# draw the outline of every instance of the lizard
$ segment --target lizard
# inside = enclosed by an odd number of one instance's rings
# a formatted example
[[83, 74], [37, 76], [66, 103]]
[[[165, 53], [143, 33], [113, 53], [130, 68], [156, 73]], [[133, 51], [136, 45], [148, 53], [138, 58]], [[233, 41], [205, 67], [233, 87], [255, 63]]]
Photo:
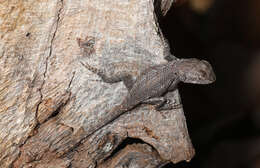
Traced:
[[167, 93], [175, 90], [179, 82], [189, 83], [196, 84], [208, 84], [212, 83], [217, 79], [211, 65], [207, 61], [194, 58], [184, 59], [179, 59], [177, 58], [167, 63], [151, 66], [146, 69], [134, 80], [129, 73], [125, 72], [118, 73], [113, 76], [109, 76], [105, 70], [98, 69], [86, 63], [80, 62], [84, 67], [90, 71], [98, 75], [104, 82], [109, 83], [113, 83], [123, 81], [128, 90], [128, 92], [121, 104], [116, 106], [103, 115], [97, 119], [101, 122], [96, 122], [88, 123], [88, 127], [84, 130], [87, 132], [88, 136], [112, 122], [124, 113], [129, 111], [141, 104], [150, 104], [155, 105], [155, 109], [158, 111], [163, 110], [169, 110], [174, 108], [174, 106], [170, 105], [169, 100], [163, 97]]

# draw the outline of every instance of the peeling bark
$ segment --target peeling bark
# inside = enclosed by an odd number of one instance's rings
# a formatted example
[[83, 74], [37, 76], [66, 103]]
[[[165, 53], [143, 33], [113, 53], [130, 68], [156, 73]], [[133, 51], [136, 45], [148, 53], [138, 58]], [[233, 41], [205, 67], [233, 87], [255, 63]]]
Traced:
[[[29, 1], [8, 0], [0, 2], [0, 140], [0, 167], [93, 167], [104, 167], [111, 165], [118, 167], [124, 165], [140, 167], [155, 167], [170, 161], [176, 163], [183, 160], [190, 160], [195, 153], [189, 137], [182, 107], [169, 111], [157, 112], [151, 105], [142, 105], [118, 118], [93, 134], [89, 135], [85, 130], [93, 122], [100, 123], [99, 118], [116, 105], [120, 104], [127, 91], [122, 82], [110, 85], [102, 82], [98, 77], [81, 66], [80, 61], [88, 61], [99, 67], [105, 66], [109, 63], [122, 61], [131, 62], [139, 62], [135, 69], [131, 69], [132, 73], [136, 75], [140, 74], [143, 65], [152, 65], [165, 62], [163, 56], [164, 50], [162, 37], [158, 34], [158, 27], [154, 12], [154, 4], [152, 0], [116, 1], [103, 0], [97, 1], [84, 0], [68, 1], [63, 0]], [[121, 149], [117, 147], [130, 137], [141, 140], [140, 144], [127, 145]], [[160, 1], [160, 9], [164, 16], [174, 1]], [[165, 95], [177, 104], [181, 105], [179, 93], [176, 91]], [[78, 45], [82, 45], [81, 39], [85, 39], [84, 55]], [[118, 150], [115, 155], [113, 150]]]

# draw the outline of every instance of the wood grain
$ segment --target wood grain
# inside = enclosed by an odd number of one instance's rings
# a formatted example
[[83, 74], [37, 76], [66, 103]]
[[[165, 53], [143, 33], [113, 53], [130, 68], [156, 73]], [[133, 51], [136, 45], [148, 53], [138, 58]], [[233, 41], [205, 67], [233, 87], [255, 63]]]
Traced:
[[[152, 0], [134, 0], [130, 1], [114, 0], [76, 0], [72, 1], [60, 0], [30, 0], [26, 1], [12, 0], [0, 1], [0, 152], [0, 167], [88, 167], [95, 166], [100, 167], [110, 161], [105, 159], [110, 156], [114, 149], [128, 137], [139, 139], [153, 147], [152, 153], [138, 154], [141, 158], [146, 156], [151, 158], [156, 157], [160, 163], [171, 161], [175, 163], [184, 160], [190, 160], [195, 154], [188, 133], [185, 119], [182, 108], [175, 110], [160, 113], [155, 111], [152, 106], [144, 105], [133, 110], [122, 116], [109, 125], [90, 136], [83, 130], [92, 122], [101, 122], [97, 119], [114, 106], [121, 102], [127, 91], [122, 82], [110, 85], [102, 82], [98, 77], [81, 66], [80, 61], [89, 61], [100, 67], [105, 66], [107, 62], [116, 62], [120, 60], [143, 62], [147, 64], [158, 64], [164, 62], [163, 55], [163, 43], [157, 32], [158, 28], [156, 22], [154, 12], [154, 5]], [[89, 45], [84, 49], [89, 54], [83, 54], [79, 47], [79, 38], [89, 40]], [[122, 149], [121, 153], [127, 156], [134, 150], [141, 150], [143, 145], [137, 145], [132, 149]], [[168, 95], [177, 105], [181, 103], [178, 91]], [[167, 12], [172, 3], [166, 3], [161, 10]], [[138, 162], [139, 168], [146, 164]], [[153, 54], [148, 57], [147, 51]]]

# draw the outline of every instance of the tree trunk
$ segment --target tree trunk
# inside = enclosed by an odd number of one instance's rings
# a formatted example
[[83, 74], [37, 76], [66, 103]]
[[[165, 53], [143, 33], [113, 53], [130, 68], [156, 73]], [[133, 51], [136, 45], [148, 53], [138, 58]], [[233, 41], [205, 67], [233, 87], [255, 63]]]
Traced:
[[[120, 104], [127, 92], [126, 88], [122, 82], [111, 84], [104, 83], [96, 74], [92, 73], [83, 67], [79, 62], [89, 62], [97, 68], [105, 67], [110, 63], [124, 61], [130, 63], [138, 63], [137, 69], [130, 69], [135, 74], [139, 74], [143, 65], [159, 64], [165, 62], [163, 55], [165, 49], [162, 38], [158, 33], [159, 29], [154, 12], [154, 0], [136, 0], [132, 1], [112, 0], [43, 0], [39, 1], [31, 0], [24, 1], [16, 0], [5, 0], [0, 2], [0, 125], [0, 167], [44, 167], [49, 168], [80, 167], [118, 167], [122, 166], [131, 167], [158, 167], [170, 161], [176, 163], [183, 160], [190, 160], [194, 154], [194, 150], [190, 141], [182, 108], [168, 111], [157, 112], [151, 105], [142, 105], [124, 114], [111, 123], [91, 134], [84, 130], [92, 123], [101, 123], [100, 118], [116, 105]], [[173, 0], [162, 0], [155, 3], [164, 16], [171, 6]], [[165, 95], [177, 104], [181, 104], [178, 91]], [[86, 47], [82, 50], [78, 45], [82, 40]]]

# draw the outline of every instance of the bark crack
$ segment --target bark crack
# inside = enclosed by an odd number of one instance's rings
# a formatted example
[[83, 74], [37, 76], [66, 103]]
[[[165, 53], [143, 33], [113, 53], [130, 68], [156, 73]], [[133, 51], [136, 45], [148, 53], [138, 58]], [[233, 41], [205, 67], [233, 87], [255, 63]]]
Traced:
[[[41, 125], [45, 123], [51, 119], [57, 116], [64, 106], [66, 106], [71, 99], [72, 92], [71, 94], [70, 89], [72, 83], [75, 76], [75, 71], [74, 71], [70, 80], [68, 86], [66, 90], [66, 92], [63, 97], [64, 97], [63, 101], [59, 103], [57, 109], [53, 111], [53, 112], [45, 121], [41, 123]], [[74, 128], [70, 127], [70, 128], [74, 130]], [[64, 123], [63, 125], [65, 125]]]
[[[38, 90], [40, 95], [40, 99], [39, 102], [36, 107], [35, 116], [35, 121], [36, 123], [32, 131], [25, 141], [18, 147], [20, 148], [33, 136], [35, 131], [39, 126], [39, 122], [37, 118], [39, 109], [40, 104], [41, 105], [43, 98], [42, 89], [45, 83], [47, 71], [48, 69], [48, 61], [52, 54], [53, 41], [54, 41], [56, 35], [57, 29], [58, 31], [58, 26], [60, 19], [60, 15], [63, 8], [63, 0], [60, 0], [59, 3], [61, 3], [61, 7], [59, 9], [57, 14], [57, 18], [55, 23], [56, 25], [54, 29], [55, 29], [53, 34], [51, 38], [50, 47], [50, 51], [47, 57], [46, 56], [45, 65], [45, 69], [43, 75], [43, 81]], [[63, 103], [61, 106], [64, 105]], [[20, 156], [16, 157], [19, 158], [19, 157]], [[16, 158], [15, 160], [17, 160]], [[66, 102], [67, 104], [67, 101]]]
[[57, 14], [57, 18], [55, 24], [56, 25], [54, 29], [55, 29], [51, 39], [50, 46], [50, 50], [48, 56], [46, 57], [45, 64], [45, 70], [43, 74], [43, 81], [40, 88], [39, 89], [40, 96], [40, 100], [36, 108], [35, 117], [36, 125], [34, 129], [38, 127], [39, 126], [39, 122], [37, 116], [38, 116], [39, 106], [41, 105], [43, 98], [42, 89], [44, 85], [46, 80], [46, 76], [48, 69], [48, 64], [49, 58], [50, 58], [52, 54], [53, 46], [54, 39], [55, 39], [59, 24], [60, 19], [60, 15], [63, 8], [64, 7], [63, 0], [60, 0], [59, 3], [61, 3], [61, 7], [59, 9]]
[[[37, 118], [39, 109], [40, 104], [41, 105], [43, 98], [42, 90], [46, 80], [46, 76], [48, 68], [48, 64], [49, 58], [50, 58], [52, 54], [53, 44], [58, 28], [58, 27], [60, 20], [60, 16], [61, 12], [64, 7], [63, 0], [61, 0], [57, 3], [61, 3], [59, 10], [58, 8], [57, 18], [55, 22], [55, 26], [53, 34], [51, 38], [50, 45], [50, 50], [48, 56], [46, 57], [45, 64], [45, 69], [43, 75], [43, 81], [38, 90], [40, 95], [39, 103], [37, 104], [35, 114], [35, 125], [30, 134], [26, 139], [20, 146], [19, 144], [19, 148], [22, 148], [25, 143], [26, 145], [26, 143], [30, 138], [34, 136], [34, 132], [36, 131], [39, 126], [39, 122]], [[17, 160], [19, 159], [21, 153], [19, 153], [19, 154], [15, 160], [11, 163], [11, 167], [13, 167], [13, 163]], [[66, 102], [61, 104], [60, 106], [63, 106], [68, 102], [69, 98]], [[74, 78], [74, 74], [73, 76], [72, 80]], [[70, 83], [70, 85], [72, 81], [71, 79]], [[35, 80], [34, 78], [33, 81]], [[59, 106], [58, 109], [60, 108]]]
[[71, 87], [73, 80], [75, 76], [75, 70], [72, 75], [72, 77], [67, 88], [67, 91], [69, 91]]

